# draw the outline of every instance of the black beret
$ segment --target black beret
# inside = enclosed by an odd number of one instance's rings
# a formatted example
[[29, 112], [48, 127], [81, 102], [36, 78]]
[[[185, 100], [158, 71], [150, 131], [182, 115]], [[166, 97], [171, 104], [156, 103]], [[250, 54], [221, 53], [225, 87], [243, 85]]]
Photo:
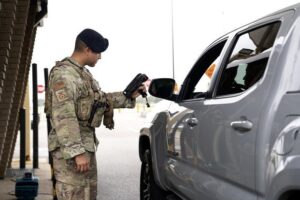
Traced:
[[107, 48], [109, 44], [108, 39], [104, 38], [101, 34], [91, 29], [84, 29], [83, 31], [78, 34], [77, 39], [79, 39], [85, 43], [91, 50], [97, 53], [104, 52]]

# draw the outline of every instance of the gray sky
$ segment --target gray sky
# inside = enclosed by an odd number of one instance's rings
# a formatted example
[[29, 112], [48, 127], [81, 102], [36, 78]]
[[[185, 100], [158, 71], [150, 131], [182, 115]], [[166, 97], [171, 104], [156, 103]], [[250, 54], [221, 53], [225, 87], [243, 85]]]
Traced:
[[[38, 64], [39, 70], [39, 83], [43, 85], [43, 68], [48, 67], [49, 69], [54, 65], [55, 61], [71, 55], [74, 47], [74, 42], [78, 33], [85, 28], [93, 28], [109, 39], [110, 45], [107, 51], [102, 54], [102, 58], [94, 68], [90, 69], [104, 91], [118, 91], [123, 90], [133, 77], [138, 73], [146, 73], [150, 78], [167, 77], [172, 77], [172, 18], [171, 10], [172, 0], [54, 0], [48, 2], [48, 16], [44, 21], [44, 26], [38, 29], [32, 62]], [[180, 84], [203, 50], [214, 40], [232, 30], [282, 8], [297, 3], [297, 0], [255, 0], [249, 1], [225, 0], [211, 0], [207, 1], [193, 0], [173, 0], [174, 26], [174, 53], [175, 78]]]

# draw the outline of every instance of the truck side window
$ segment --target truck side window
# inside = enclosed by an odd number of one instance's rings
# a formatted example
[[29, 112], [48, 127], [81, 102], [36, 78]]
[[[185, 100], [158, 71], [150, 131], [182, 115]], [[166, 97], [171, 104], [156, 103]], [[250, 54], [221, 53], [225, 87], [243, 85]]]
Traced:
[[208, 92], [210, 85], [212, 75], [215, 71], [216, 66], [218, 63], [220, 55], [227, 40], [223, 40], [217, 43], [207, 50], [205, 52], [198, 60], [195, 64], [191, 71], [189, 73], [183, 84], [183, 88], [180, 92], [182, 96], [182, 99], [190, 99], [201, 98], [205, 97], [206, 92]]
[[259, 81], [262, 77], [265, 71], [272, 48], [277, 34], [280, 26], [280, 22], [277, 22], [249, 31], [238, 36], [235, 45], [231, 54], [227, 62], [225, 69], [222, 74], [218, 87], [217, 92], [217, 96], [223, 95], [227, 95], [240, 93], [246, 90]]

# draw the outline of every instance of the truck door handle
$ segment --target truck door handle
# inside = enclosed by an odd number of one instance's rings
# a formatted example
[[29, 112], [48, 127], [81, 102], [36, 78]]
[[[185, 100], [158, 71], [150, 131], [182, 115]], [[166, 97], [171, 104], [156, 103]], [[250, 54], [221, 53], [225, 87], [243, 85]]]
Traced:
[[253, 123], [251, 121], [245, 120], [241, 120], [243, 121], [234, 121], [230, 123], [230, 126], [234, 129], [241, 132], [246, 132], [251, 130], [253, 126]]
[[188, 118], [186, 121], [189, 127], [195, 127], [198, 123], [198, 119], [193, 117], [192, 118]]

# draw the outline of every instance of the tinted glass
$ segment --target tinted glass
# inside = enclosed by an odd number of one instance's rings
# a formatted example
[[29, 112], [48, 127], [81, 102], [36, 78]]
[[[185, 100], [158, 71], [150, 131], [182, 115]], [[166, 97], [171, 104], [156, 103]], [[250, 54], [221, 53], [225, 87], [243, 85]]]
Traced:
[[226, 65], [226, 67], [222, 74], [218, 88], [217, 95], [225, 95], [234, 94], [242, 92], [246, 90], [259, 81], [264, 74], [273, 45], [280, 26], [280, 22], [276, 22], [250, 31], [239, 36], [234, 47]]

